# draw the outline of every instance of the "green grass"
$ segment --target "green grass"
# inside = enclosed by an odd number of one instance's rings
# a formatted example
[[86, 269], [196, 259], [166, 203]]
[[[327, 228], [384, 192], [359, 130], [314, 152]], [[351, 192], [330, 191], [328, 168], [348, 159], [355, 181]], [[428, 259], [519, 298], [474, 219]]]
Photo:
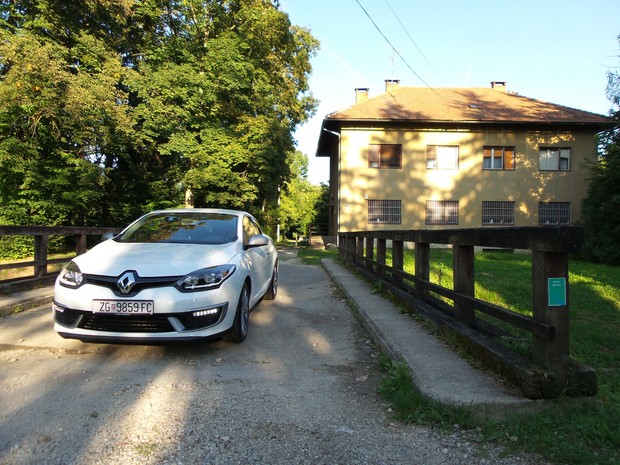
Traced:
[[[500, 423], [478, 422], [459, 411], [448, 413], [434, 405], [421, 401], [412, 384], [406, 369], [384, 363], [386, 374], [380, 392], [392, 404], [396, 417], [404, 421], [450, 427], [458, 420], [462, 428], [479, 428], [481, 440], [504, 442], [507, 449], [534, 452], [553, 462], [579, 465], [610, 464], [620, 463], [620, 268], [573, 260], [569, 264], [570, 304], [570, 345], [572, 358], [596, 370], [599, 383], [599, 395], [589, 398], [562, 398], [546, 402], [539, 413], [527, 416], [516, 416]], [[531, 256], [496, 252], [477, 253], [475, 263], [476, 297], [489, 301], [527, 315], [531, 315]], [[450, 250], [431, 250], [431, 281], [452, 288], [452, 256]], [[414, 268], [413, 253], [406, 252], [405, 271], [412, 273]], [[529, 344], [529, 337], [516, 335], [518, 350]]]
[[337, 258], [339, 255], [337, 250], [329, 250], [306, 247], [301, 247], [298, 252], [298, 257], [301, 263], [307, 265], [320, 265], [320, 260], [324, 258]]

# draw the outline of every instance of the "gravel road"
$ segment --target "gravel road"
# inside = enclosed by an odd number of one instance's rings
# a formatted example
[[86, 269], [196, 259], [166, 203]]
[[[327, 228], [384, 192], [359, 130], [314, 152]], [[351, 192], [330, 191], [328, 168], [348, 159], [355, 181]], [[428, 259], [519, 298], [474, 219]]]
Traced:
[[390, 418], [389, 411], [375, 392], [380, 379], [376, 364], [376, 353], [363, 329], [335, 291], [321, 267], [299, 265], [296, 259], [283, 255], [279, 295], [275, 301], [263, 301], [251, 315], [249, 336], [243, 344], [219, 342], [170, 346], [134, 346], [89, 344], [61, 339], [52, 330], [50, 309], [39, 308], [0, 319], [0, 464], [223, 464], [468, 464], [542, 464], [538, 458], [529, 456], [505, 456], [500, 447], [475, 443], [475, 433], [455, 429], [449, 432], [399, 423]]

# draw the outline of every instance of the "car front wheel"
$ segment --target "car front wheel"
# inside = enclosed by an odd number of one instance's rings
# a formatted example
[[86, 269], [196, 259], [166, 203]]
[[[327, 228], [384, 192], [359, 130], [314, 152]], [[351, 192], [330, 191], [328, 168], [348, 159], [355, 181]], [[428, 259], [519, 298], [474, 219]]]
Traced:
[[245, 340], [248, 331], [249, 321], [249, 290], [246, 283], [242, 289], [237, 308], [233, 325], [224, 338], [230, 342], [234, 342], [239, 343]]
[[278, 287], [278, 266], [277, 263], [274, 267], [273, 271], [268, 290], [265, 294], [265, 300], [273, 300], [276, 298]]

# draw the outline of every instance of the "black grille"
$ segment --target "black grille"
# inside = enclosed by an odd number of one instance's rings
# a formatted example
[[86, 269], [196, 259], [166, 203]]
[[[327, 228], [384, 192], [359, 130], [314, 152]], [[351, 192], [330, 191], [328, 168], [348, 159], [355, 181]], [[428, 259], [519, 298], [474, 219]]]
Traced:
[[220, 322], [225, 317], [227, 305], [218, 308], [216, 313], [211, 315], [195, 316], [195, 311], [179, 314], [131, 315], [120, 315], [98, 314], [66, 308], [61, 312], [57, 310], [54, 313], [55, 322], [70, 327], [76, 324], [80, 316], [82, 316], [77, 327], [90, 330], [114, 332], [149, 332], [153, 333], [164, 332], [175, 332], [174, 328], [169, 321], [169, 317], [176, 317], [187, 330], [195, 330], [212, 326]]
[[110, 315], [85, 314], [78, 327], [85, 329], [98, 331], [121, 332], [171, 332], [175, 331], [169, 321], [167, 316], [159, 315], [143, 316], [127, 315]]
[[173, 277], [142, 278], [138, 276], [135, 284], [129, 293], [125, 294], [121, 293], [117, 285], [118, 277], [114, 277], [90, 275], [84, 275], [84, 284], [86, 283], [107, 288], [114, 292], [115, 295], [123, 297], [132, 297], [136, 295], [141, 291], [148, 288], [164, 287], [169, 286], [174, 286], [180, 277], [179, 276]]
[[69, 309], [65, 309], [62, 312], [57, 310], [54, 311], [54, 318], [56, 322], [62, 325], [67, 326], [73, 326], [76, 322], [81, 312], [75, 310]]

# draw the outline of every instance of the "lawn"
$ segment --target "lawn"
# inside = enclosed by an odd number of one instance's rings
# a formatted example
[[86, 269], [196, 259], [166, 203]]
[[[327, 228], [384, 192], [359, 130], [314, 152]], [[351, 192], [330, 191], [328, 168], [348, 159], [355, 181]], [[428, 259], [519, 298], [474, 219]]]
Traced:
[[[595, 369], [599, 383], [599, 394], [589, 398], [562, 398], [545, 402], [544, 408], [536, 415], [515, 417], [499, 423], [478, 421], [461, 411], [447, 412], [445, 408], [421, 400], [414, 391], [406, 370], [392, 363], [383, 363], [387, 374], [380, 391], [392, 405], [397, 416], [402, 420], [449, 428], [457, 424], [477, 431], [480, 441], [501, 441], [510, 450], [514, 449], [537, 453], [555, 463], [594, 465], [620, 463], [620, 267], [601, 265], [572, 259], [569, 263], [570, 302], [570, 345], [572, 359]], [[500, 252], [485, 252], [476, 255], [475, 265], [476, 297], [531, 316], [531, 256]], [[431, 281], [446, 287], [452, 287], [452, 257], [450, 249], [432, 249], [431, 254]], [[331, 252], [303, 249], [298, 253], [303, 262], [317, 265], [321, 258], [338, 256]], [[405, 271], [413, 274], [414, 266], [413, 252], [407, 251], [405, 258]], [[523, 340], [523, 347], [529, 346], [529, 341]]]

